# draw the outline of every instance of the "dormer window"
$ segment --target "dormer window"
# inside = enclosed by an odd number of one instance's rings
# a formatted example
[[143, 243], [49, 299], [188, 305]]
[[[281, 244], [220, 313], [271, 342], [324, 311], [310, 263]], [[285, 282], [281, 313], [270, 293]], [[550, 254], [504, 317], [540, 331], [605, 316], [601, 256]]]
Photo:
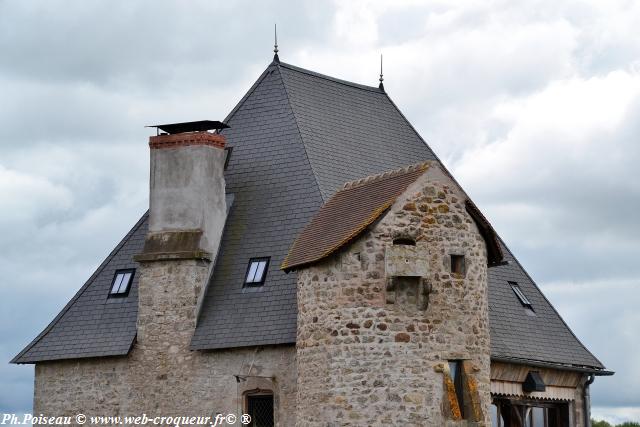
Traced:
[[263, 285], [266, 278], [266, 276], [270, 259], [269, 257], [263, 257], [259, 258], [250, 258], [249, 263], [247, 270], [244, 284], [247, 286], [259, 286]]
[[509, 282], [510, 285], [512, 289], [520, 301], [523, 306], [528, 309], [533, 311], [532, 304], [524, 294], [517, 283], [515, 282]]
[[113, 279], [110, 290], [109, 297], [123, 297], [128, 295], [135, 271], [135, 269], [125, 269], [123, 270], [117, 270]]

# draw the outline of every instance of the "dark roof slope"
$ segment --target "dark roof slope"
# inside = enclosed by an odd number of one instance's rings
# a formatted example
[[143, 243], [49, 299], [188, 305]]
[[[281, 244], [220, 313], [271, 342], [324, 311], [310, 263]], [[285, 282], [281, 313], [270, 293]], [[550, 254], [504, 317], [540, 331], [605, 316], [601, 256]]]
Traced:
[[[502, 251], [508, 264], [489, 268], [489, 310], [492, 357], [515, 361], [525, 360], [599, 368], [604, 368], [601, 362], [596, 358], [583, 346], [503, 242], [501, 242]], [[509, 281], [517, 282], [524, 295], [531, 301], [535, 316], [527, 314], [511, 287]]]
[[286, 271], [316, 262], [326, 257], [356, 237], [385, 212], [406, 189], [420, 176], [426, 171], [429, 166], [425, 163], [417, 165], [386, 174], [373, 176], [364, 180], [345, 184], [344, 188], [335, 193], [318, 211], [309, 223], [297, 237], [281, 267]]
[[129, 352], [136, 335], [138, 275], [135, 275], [127, 298], [107, 298], [116, 269], [137, 268], [137, 264], [133, 260], [133, 255], [141, 252], [148, 227], [146, 213], [127, 234], [70, 301], [46, 328], [24, 349], [13, 359], [11, 363], [30, 363], [51, 360], [103, 356], [125, 355]]
[[[235, 193], [234, 205], [230, 213], [213, 274], [204, 299], [197, 327], [191, 345], [193, 349], [207, 349], [264, 344], [294, 343], [296, 338], [296, 276], [283, 273], [279, 268], [295, 236], [323, 201], [313, 174], [281, 76], [279, 66], [270, 65], [240, 104], [225, 121], [232, 127], [223, 132], [233, 150], [225, 176], [227, 191]], [[249, 258], [270, 256], [271, 260], [264, 285], [256, 288], [244, 288], [243, 283]]]
[[[234, 150], [226, 174], [228, 190], [236, 195], [222, 240], [221, 249], [207, 292], [192, 344], [192, 349], [210, 349], [265, 344], [294, 343], [296, 334], [296, 274], [286, 275], [279, 267], [296, 235], [325, 201], [345, 182], [437, 158], [382, 90], [339, 80], [282, 63], [271, 63], [226, 120], [233, 128], [223, 131]], [[125, 303], [116, 310], [110, 306], [101, 308], [98, 296], [106, 294], [105, 279], [109, 284], [114, 270], [110, 262], [133, 267], [132, 255], [140, 250], [145, 231], [139, 223], [125, 240], [131, 239], [131, 246], [121, 244], [94, 275], [43, 333], [13, 361], [23, 363], [60, 358], [72, 358], [126, 353], [132, 341], [136, 322], [137, 282]], [[602, 366], [575, 337], [517, 262], [489, 269], [492, 353], [496, 357], [509, 357], [598, 367]], [[263, 288], [243, 289], [242, 284], [249, 257], [272, 256], [267, 279]], [[507, 280], [517, 280], [534, 305], [538, 317], [527, 316], [508, 287]]]
[[396, 107], [386, 93], [378, 88], [354, 84], [281, 63], [280, 68], [291, 106], [315, 176], [325, 201], [346, 182], [424, 161], [438, 159]]

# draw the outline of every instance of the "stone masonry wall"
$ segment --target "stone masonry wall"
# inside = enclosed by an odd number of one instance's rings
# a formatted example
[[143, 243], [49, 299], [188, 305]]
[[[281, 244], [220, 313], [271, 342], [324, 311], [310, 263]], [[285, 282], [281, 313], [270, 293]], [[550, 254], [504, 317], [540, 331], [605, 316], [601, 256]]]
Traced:
[[[295, 425], [296, 372], [295, 349], [292, 345], [279, 347], [250, 348], [223, 350], [212, 352], [193, 352], [190, 364], [180, 367], [181, 376], [189, 376], [189, 381], [178, 383], [169, 379], [157, 379], [153, 368], [141, 365], [136, 347], [128, 357], [104, 358], [40, 363], [36, 364], [34, 407], [34, 414], [59, 415], [73, 415], [77, 414], [114, 416], [135, 415], [173, 416], [178, 415], [213, 416], [217, 413], [225, 414], [242, 412], [243, 392], [257, 389], [274, 391], [276, 425], [283, 426]], [[159, 384], [166, 383], [162, 395], [156, 395], [158, 409], [150, 408], [150, 402], [142, 402], [141, 391], [147, 382], [145, 375], [156, 379]], [[252, 363], [251, 375], [276, 376], [274, 382], [268, 379], [250, 378], [245, 382], [237, 383], [232, 374], [247, 374]], [[173, 402], [177, 395], [185, 407], [177, 408]]]
[[[208, 262], [195, 260], [143, 262], [140, 268], [138, 328], [137, 340], [132, 351], [127, 357], [41, 363], [36, 365], [34, 412], [55, 415], [80, 413], [112, 416], [116, 415], [199, 416], [242, 413], [242, 396], [245, 391], [260, 389], [274, 391], [275, 417], [279, 425], [286, 426], [295, 424], [296, 358], [294, 346], [251, 348], [206, 352], [188, 350], [196, 322], [196, 309], [202, 286], [206, 281], [209, 269]], [[236, 383], [235, 374], [272, 377], [276, 379], [250, 377], [245, 381]]]
[[[444, 416], [442, 365], [449, 360], [466, 359], [472, 362], [484, 419], [479, 425], [489, 425], [490, 387], [490, 356], [488, 314], [487, 259], [485, 243], [472, 219], [465, 210], [465, 197], [454, 183], [437, 168], [431, 168], [402, 195], [382, 219], [343, 251], [324, 262], [298, 272], [298, 322], [297, 353], [298, 365], [297, 426], [375, 426], [379, 425], [426, 426], [467, 425], [466, 421], [448, 421]], [[427, 247], [428, 279], [432, 287], [427, 310], [421, 310], [413, 292], [391, 304], [386, 300], [385, 248], [392, 244], [394, 236], [413, 236], [418, 244]], [[455, 278], [450, 272], [450, 254], [466, 255], [466, 273]], [[402, 290], [412, 286], [410, 278]]]

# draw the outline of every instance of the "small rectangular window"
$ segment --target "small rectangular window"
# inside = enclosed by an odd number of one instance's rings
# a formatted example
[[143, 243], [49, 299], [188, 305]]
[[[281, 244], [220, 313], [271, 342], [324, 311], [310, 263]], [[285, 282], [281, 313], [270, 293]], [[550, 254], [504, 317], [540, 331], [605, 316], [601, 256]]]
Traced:
[[532, 310], [532, 304], [524, 294], [517, 283], [515, 282], [509, 282], [510, 285], [512, 289], [520, 301], [523, 306]]
[[270, 257], [263, 257], [261, 258], [254, 258], [250, 259], [245, 278], [245, 285], [254, 286], [259, 286], [263, 284], [266, 278]]
[[127, 296], [129, 292], [132, 281], [134, 275], [135, 269], [128, 269], [124, 270], [117, 270], [115, 274], [110, 289], [109, 297], [113, 296], [115, 297], [122, 296]]
[[464, 275], [465, 273], [465, 259], [464, 255], [451, 255], [451, 273], [459, 275]]

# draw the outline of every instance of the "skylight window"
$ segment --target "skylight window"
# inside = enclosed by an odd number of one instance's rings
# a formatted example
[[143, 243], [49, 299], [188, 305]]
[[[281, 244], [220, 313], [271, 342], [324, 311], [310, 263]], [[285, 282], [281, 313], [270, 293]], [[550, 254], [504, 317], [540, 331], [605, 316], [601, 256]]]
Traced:
[[114, 277], [110, 290], [109, 296], [116, 297], [123, 297], [128, 295], [132, 281], [134, 275], [135, 269], [127, 269], [125, 270], [117, 270]]
[[512, 289], [520, 301], [523, 306], [527, 308], [532, 310], [532, 304], [524, 294], [517, 283], [515, 282], [509, 282], [510, 286], [511, 285]]
[[259, 286], [263, 284], [265, 280], [268, 268], [270, 257], [264, 257], [260, 258], [250, 258], [245, 279], [245, 285], [252, 286]]

